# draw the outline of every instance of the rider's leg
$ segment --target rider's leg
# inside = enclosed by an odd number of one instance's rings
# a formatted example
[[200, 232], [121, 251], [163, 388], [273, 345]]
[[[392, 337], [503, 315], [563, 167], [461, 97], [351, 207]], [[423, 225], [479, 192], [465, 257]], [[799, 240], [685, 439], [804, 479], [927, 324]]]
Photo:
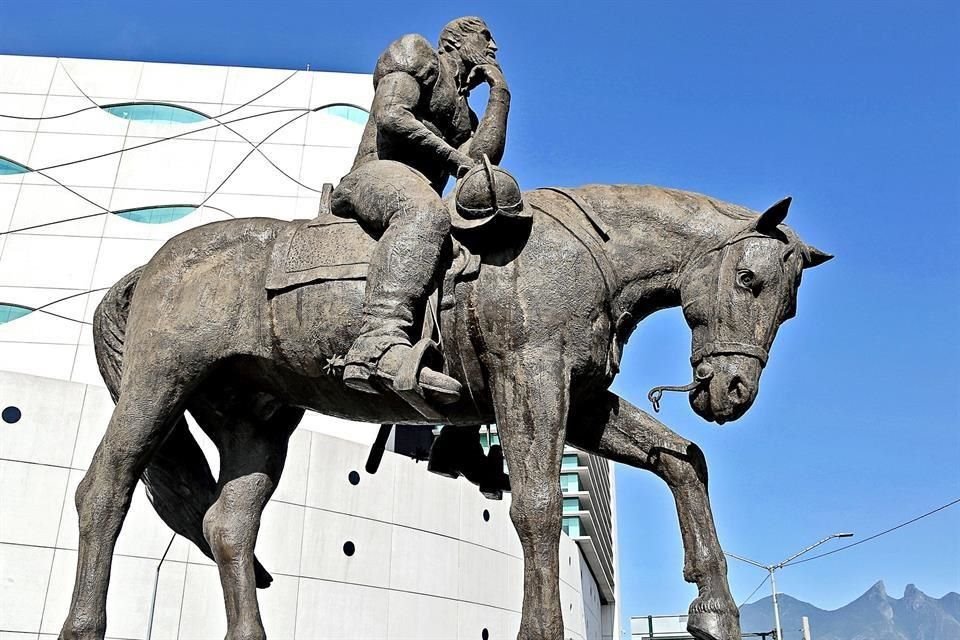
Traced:
[[[353, 216], [373, 232], [382, 234], [370, 260], [360, 334], [347, 354], [343, 380], [351, 387], [369, 389], [369, 378], [374, 374], [391, 379], [411, 346], [410, 336], [417, 307], [424, 301], [436, 276], [439, 260], [450, 233], [449, 215], [440, 197], [420, 174], [399, 163], [387, 161], [374, 161], [358, 168], [345, 178], [333, 193], [332, 204], [334, 214]], [[460, 386], [449, 379], [455, 388]]]

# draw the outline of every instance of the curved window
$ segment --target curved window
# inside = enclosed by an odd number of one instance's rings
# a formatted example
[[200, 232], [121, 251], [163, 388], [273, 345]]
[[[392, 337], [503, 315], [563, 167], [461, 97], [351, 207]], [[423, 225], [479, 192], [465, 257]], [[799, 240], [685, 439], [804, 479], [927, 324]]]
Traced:
[[364, 109], [352, 105], [342, 104], [336, 104], [319, 107], [315, 111], [324, 113], [342, 118], [361, 125], [365, 125], [370, 114]]
[[0, 303], [0, 325], [15, 320], [31, 313], [34, 309], [32, 308], [14, 304], [6, 303]]
[[171, 104], [159, 103], [125, 103], [101, 106], [102, 110], [114, 116], [133, 121], [140, 121], [161, 124], [187, 124], [201, 122], [210, 118], [201, 112], [189, 108]]
[[7, 158], [0, 156], [0, 175], [12, 175], [16, 174], [27, 173], [31, 171], [28, 167]]
[[168, 223], [183, 218], [197, 209], [196, 205], [170, 205], [168, 206], [155, 206], [135, 208], [117, 211], [113, 212], [115, 215], [134, 222], [150, 224], [159, 224]]

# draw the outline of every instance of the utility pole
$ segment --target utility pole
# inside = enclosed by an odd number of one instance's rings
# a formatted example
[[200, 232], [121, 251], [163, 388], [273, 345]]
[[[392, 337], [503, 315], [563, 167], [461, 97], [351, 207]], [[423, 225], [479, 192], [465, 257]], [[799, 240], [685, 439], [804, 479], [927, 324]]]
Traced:
[[775, 570], [772, 568], [769, 569], [769, 574], [771, 581], [772, 596], [775, 622], [775, 627], [777, 634], [777, 640], [783, 640], [779, 611], [775, 578]]
[[806, 616], [802, 616], [802, 624], [803, 640], [812, 640], [810, 631], [809, 618]]
[[[765, 565], [756, 561], [728, 552], [724, 552], [726, 555], [765, 570], [768, 571], [771, 582], [772, 594], [772, 601], [774, 609], [775, 631], [776, 629], [777, 640], [784, 640], [782, 632], [779, 611], [775, 578], [775, 571], [783, 568], [797, 558], [820, 545], [825, 543], [835, 538], [845, 538], [852, 537], [854, 533], [835, 533], [807, 547], [799, 552], [776, 564], [772, 565]], [[805, 635], [805, 640], [809, 640]]]

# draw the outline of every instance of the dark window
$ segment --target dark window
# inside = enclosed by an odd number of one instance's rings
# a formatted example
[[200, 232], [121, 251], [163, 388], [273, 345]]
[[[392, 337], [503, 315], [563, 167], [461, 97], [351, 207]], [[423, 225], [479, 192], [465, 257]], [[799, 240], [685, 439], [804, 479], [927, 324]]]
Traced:
[[2, 418], [4, 422], [11, 424], [18, 422], [21, 418], [22, 414], [19, 408], [14, 406], [9, 406], [4, 408], [2, 412]]

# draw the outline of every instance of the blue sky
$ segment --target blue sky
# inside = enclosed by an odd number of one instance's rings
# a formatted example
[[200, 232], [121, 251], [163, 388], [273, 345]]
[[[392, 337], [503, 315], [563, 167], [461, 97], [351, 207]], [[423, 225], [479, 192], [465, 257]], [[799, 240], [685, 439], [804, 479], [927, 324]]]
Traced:
[[[833, 531], [852, 530], [862, 538], [960, 496], [960, 339], [960, 107], [960, 4], [953, 2], [633, 2], [611, 3], [423, 2], [169, 2], [161, 3], [7, 2], [0, 25], [2, 53], [28, 54], [370, 72], [380, 51], [393, 38], [414, 30], [434, 39], [447, 19], [473, 12], [486, 17], [500, 45], [500, 58], [514, 95], [505, 165], [528, 187], [596, 182], [650, 183], [694, 190], [761, 210], [788, 193], [795, 197], [788, 221], [805, 239], [838, 258], [804, 277], [797, 318], [783, 327], [762, 381], [759, 399], [747, 417], [721, 428], [700, 421], [680, 396], [668, 396], [661, 416], [665, 423], [702, 446], [710, 463], [712, 501], [722, 543], [733, 552], [774, 563]], [[960, 506], [859, 547], [783, 571], [780, 590], [828, 609], [841, 606], [882, 578], [894, 596], [910, 581], [934, 597], [960, 588]], [[621, 467], [618, 478], [623, 613], [682, 613], [695, 593], [681, 578], [682, 553], [672, 500], [665, 486], [651, 474]], [[689, 334], [678, 311], [666, 311], [646, 321], [630, 342], [616, 390], [642, 408], [650, 386], [688, 381]], [[730, 579], [738, 603], [763, 579], [762, 571], [731, 561]]]

